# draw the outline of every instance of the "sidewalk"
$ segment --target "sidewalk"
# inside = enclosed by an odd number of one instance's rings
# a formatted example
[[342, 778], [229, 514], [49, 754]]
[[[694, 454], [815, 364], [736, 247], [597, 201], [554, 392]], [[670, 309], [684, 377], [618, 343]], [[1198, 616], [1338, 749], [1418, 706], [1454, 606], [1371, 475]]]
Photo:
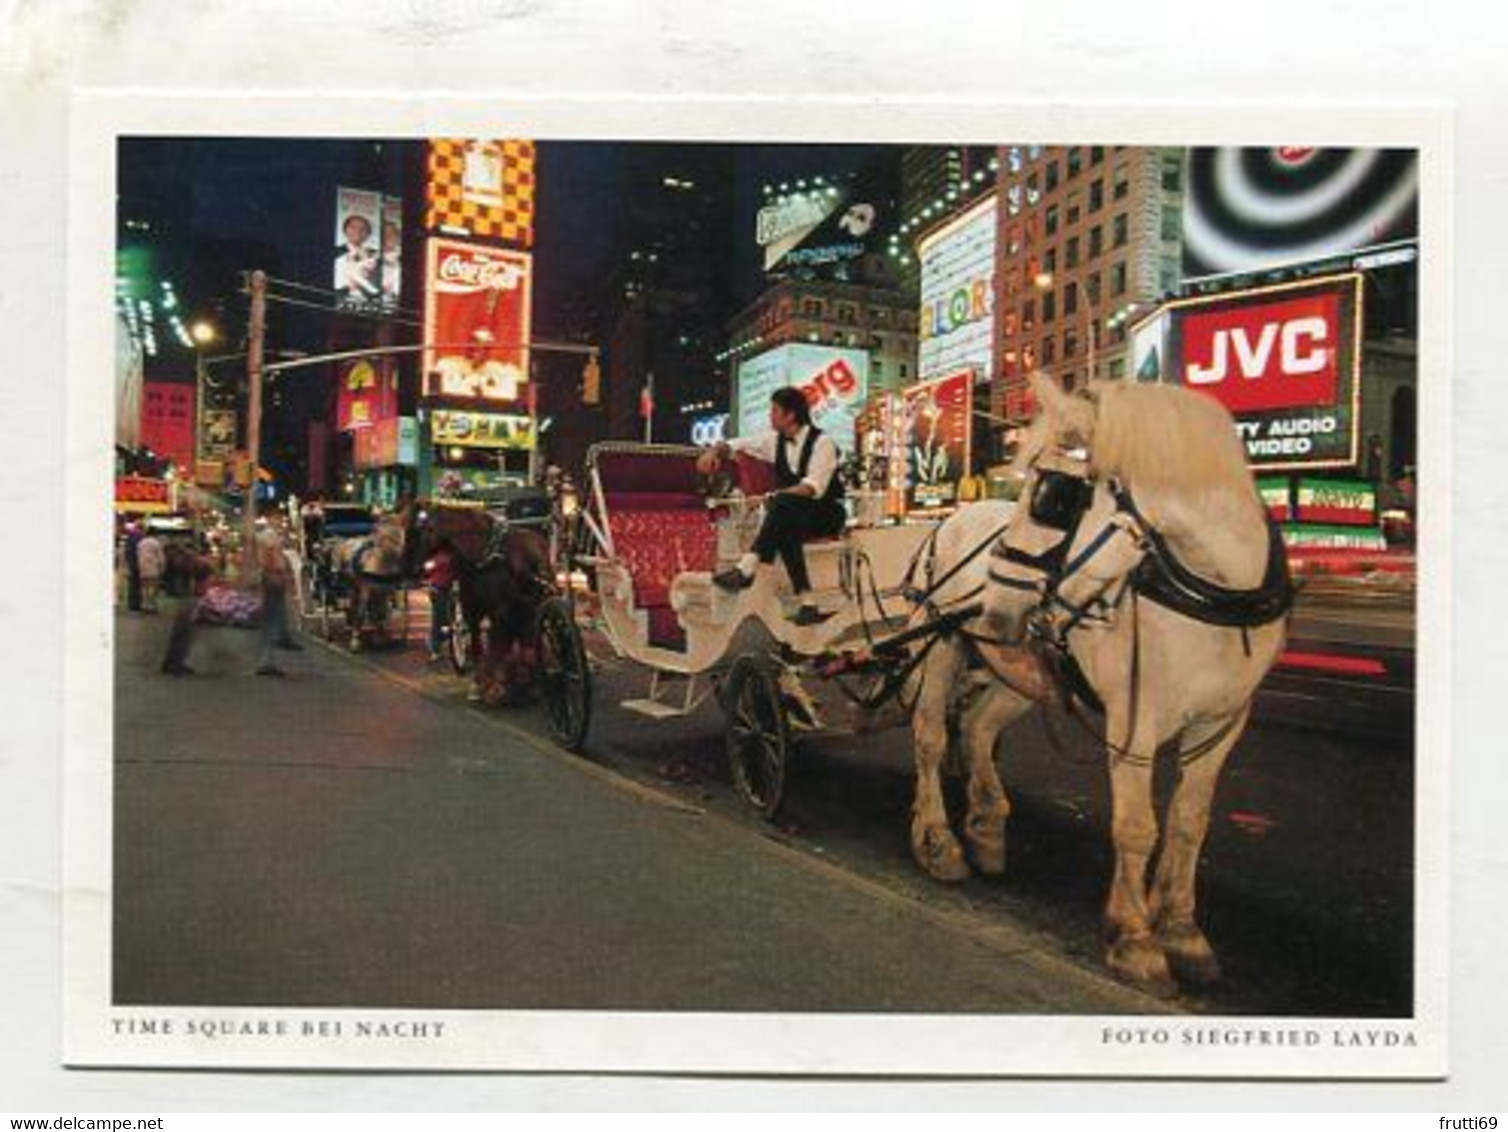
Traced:
[[202, 628], [190, 659], [199, 674], [177, 680], [156, 673], [172, 615], [117, 614], [114, 990], [117, 1003], [533, 1009], [1092, 1013], [1152, 1013], [1158, 1004], [1060, 957], [1056, 944], [994, 919], [982, 920], [911, 899], [773, 840], [755, 826], [717, 817], [562, 753], [530, 732], [540, 725], [533, 712], [480, 711], [427, 699], [377, 670], [311, 642], [284, 657], [287, 678], [255, 678], [256, 631]]

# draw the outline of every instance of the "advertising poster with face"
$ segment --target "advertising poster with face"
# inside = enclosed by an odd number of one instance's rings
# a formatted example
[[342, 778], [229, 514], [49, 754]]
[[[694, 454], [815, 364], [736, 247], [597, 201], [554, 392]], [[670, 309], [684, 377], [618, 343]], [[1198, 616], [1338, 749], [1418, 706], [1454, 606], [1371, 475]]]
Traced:
[[957, 501], [959, 481], [969, 473], [972, 412], [973, 370], [965, 370], [948, 376], [912, 386], [901, 392], [906, 432], [907, 508], [925, 508], [950, 505]]
[[333, 268], [333, 285], [339, 306], [359, 307], [377, 303], [381, 297], [380, 260], [378, 241], [383, 209], [381, 193], [341, 187], [337, 191], [335, 245]]

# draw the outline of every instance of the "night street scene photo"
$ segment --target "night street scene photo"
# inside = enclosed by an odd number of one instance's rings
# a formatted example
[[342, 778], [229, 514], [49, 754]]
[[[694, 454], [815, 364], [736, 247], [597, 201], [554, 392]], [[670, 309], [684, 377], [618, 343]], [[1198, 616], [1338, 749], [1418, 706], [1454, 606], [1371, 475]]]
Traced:
[[1420, 154], [1415, 149], [996, 144], [779, 144], [468, 138], [120, 137], [116, 157], [113, 507], [98, 507], [113, 547], [108, 1004], [112, 1018], [183, 1009], [201, 1024], [267, 1010], [427, 1020], [461, 1011], [1095, 1019], [1094, 1044], [1125, 1045], [1148, 1020], [1175, 1047], [1313, 1043], [1408, 1045], [1421, 1003], [1416, 644]]

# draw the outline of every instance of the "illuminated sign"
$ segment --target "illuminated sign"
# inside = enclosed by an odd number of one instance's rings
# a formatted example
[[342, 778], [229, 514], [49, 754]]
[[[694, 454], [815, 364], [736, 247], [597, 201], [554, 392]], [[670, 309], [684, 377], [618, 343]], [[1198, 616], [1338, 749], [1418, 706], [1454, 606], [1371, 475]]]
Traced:
[[338, 306], [350, 309], [370, 308], [388, 310], [396, 308], [401, 292], [402, 210], [401, 200], [373, 191], [339, 187], [337, 193], [334, 242], [333, 283]]
[[1189, 149], [1182, 221], [1184, 279], [1221, 273], [1252, 271], [1340, 255], [1418, 235], [1418, 154], [1410, 149], [1250, 148], [1222, 147]]
[[430, 397], [510, 403], [523, 401], [528, 375], [532, 262], [528, 253], [489, 248], [442, 238], [428, 240], [425, 336], [431, 347], [424, 352], [425, 390]]
[[534, 230], [536, 156], [534, 142], [519, 140], [434, 139], [429, 142], [425, 229], [486, 238], [525, 248], [532, 247]]
[[990, 194], [938, 231], [927, 236], [918, 246], [921, 274], [921, 313], [919, 343], [919, 373], [924, 381], [970, 368], [986, 380], [992, 372], [994, 341], [994, 281], [997, 226], [995, 196]]
[[190, 384], [165, 382], [145, 382], [143, 389], [140, 431], [141, 443], [156, 454], [186, 468], [192, 466], [194, 455], [193, 447], [195, 403], [195, 387]]
[[728, 414], [722, 413], [694, 418], [691, 425], [690, 439], [693, 444], [704, 447], [721, 442], [725, 439]]
[[201, 452], [206, 459], [224, 459], [235, 446], [237, 431], [237, 414], [235, 410], [205, 409], [201, 415]]
[[521, 415], [485, 413], [438, 409], [431, 414], [431, 431], [433, 444], [450, 446], [499, 449], [519, 449], [526, 450], [534, 448], [536, 440], [532, 418]]
[[171, 511], [169, 484], [164, 480], [135, 476], [124, 476], [115, 480], [115, 510], [139, 513], [166, 513]]
[[1298, 481], [1296, 493], [1296, 516], [1299, 521], [1309, 523], [1375, 526], [1378, 521], [1377, 496], [1374, 484], [1364, 481], [1328, 480], [1303, 478]]
[[1353, 467], [1358, 460], [1360, 348], [1362, 308], [1361, 275], [1348, 274], [1295, 283], [1177, 301], [1163, 308], [1170, 319], [1165, 376], [1215, 397], [1232, 412], [1250, 461], [1257, 468]]
[[913, 508], [936, 507], [956, 503], [959, 481], [969, 474], [972, 415], [973, 371], [961, 372], [911, 386], [900, 392], [905, 434], [907, 505]]
[[397, 412], [397, 375], [390, 359], [358, 359], [341, 364], [338, 370], [336, 415], [338, 431], [357, 431], [369, 429], [382, 421], [395, 417]]
[[790, 385], [802, 389], [811, 408], [814, 425], [832, 436], [841, 449], [852, 451], [854, 436], [854, 422], [868, 394], [869, 357], [865, 351], [804, 344], [786, 344], [740, 363], [737, 379], [737, 435], [746, 436], [769, 429], [770, 396], [778, 389]]

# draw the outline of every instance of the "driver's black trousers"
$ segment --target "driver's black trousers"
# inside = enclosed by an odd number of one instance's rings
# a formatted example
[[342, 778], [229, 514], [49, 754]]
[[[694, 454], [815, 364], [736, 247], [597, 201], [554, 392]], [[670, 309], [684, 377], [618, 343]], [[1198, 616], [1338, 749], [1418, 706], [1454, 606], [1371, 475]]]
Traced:
[[779, 556], [784, 563], [794, 591], [803, 594], [811, 588], [802, 544], [809, 538], [833, 536], [841, 532], [846, 522], [846, 513], [841, 503], [831, 500], [815, 499], [781, 493], [770, 496], [765, 502], [765, 516], [752, 550], [762, 563], [770, 564]]

